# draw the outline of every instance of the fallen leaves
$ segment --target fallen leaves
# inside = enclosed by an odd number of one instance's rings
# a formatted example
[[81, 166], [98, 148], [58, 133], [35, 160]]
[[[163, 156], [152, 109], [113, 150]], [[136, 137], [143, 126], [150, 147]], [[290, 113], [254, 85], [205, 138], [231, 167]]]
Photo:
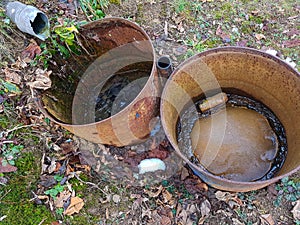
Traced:
[[[50, 157], [44, 154], [41, 161], [42, 167], [42, 173], [38, 187], [39, 187], [38, 192], [35, 197], [35, 202], [37, 198], [40, 202], [40, 204], [47, 204], [52, 212], [53, 211], [58, 210], [62, 214], [67, 215], [71, 215], [80, 211], [84, 205], [84, 201], [76, 195], [75, 189], [70, 181], [71, 180], [76, 178], [80, 185], [84, 184], [98, 186], [92, 183], [83, 181], [79, 176], [83, 173], [82, 169], [86, 172], [90, 172], [90, 168], [88, 165], [84, 165], [84, 162], [79, 158], [80, 152], [76, 150], [78, 150], [78, 148], [70, 138], [64, 142], [60, 144], [55, 143], [47, 144], [49, 148], [56, 152], [54, 156]], [[42, 202], [40, 196], [45, 196], [47, 201]], [[114, 196], [114, 201], [118, 202], [118, 196]], [[42, 193], [47, 195], [41, 195]], [[121, 199], [119, 196], [119, 202]]]
[[17, 167], [11, 165], [6, 162], [4, 163], [5, 160], [2, 158], [0, 158], [0, 173], [4, 173], [13, 172], [17, 170]]
[[216, 33], [216, 35], [220, 37], [224, 43], [229, 43], [231, 41], [230, 36], [221, 29], [221, 25], [220, 24], [217, 28]]
[[35, 40], [31, 39], [30, 41], [31, 43], [23, 50], [21, 54], [21, 58], [26, 62], [29, 62], [35, 58], [35, 56], [40, 54], [41, 53], [41, 49], [39, 45], [37, 44]]
[[171, 225], [172, 223], [172, 222], [170, 218], [166, 216], [162, 216], [161, 221], [160, 219], [160, 224], [163, 225]]
[[50, 88], [52, 83], [50, 78], [49, 76], [51, 75], [52, 71], [43, 70], [38, 68], [35, 72], [35, 80], [32, 82], [28, 82], [27, 85], [32, 88], [45, 90]]
[[292, 212], [294, 219], [295, 220], [300, 220], [300, 200], [297, 200], [295, 203], [295, 205], [292, 210], [291, 212]]
[[164, 189], [162, 185], [161, 184], [158, 188], [158, 190], [154, 192], [151, 191], [146, 189], [144, 191], [149, 197], [154, 198], [160, 195], [163, 189]]
[[234, 208], [236, 206], [242, 206], [243, 204], [243, 202], [237, 197], [237, 193], [232, 193], [220, 191], [217, 191], [215, 194], [216, 198], [220, 201], [223, 201], [227, 203], [230, 207], [230, 208]]
[[54, 203], [55, 207], [60, 208], [64, 207], [64, 205], [68, 200], [71, 197], [71, 193], [70, 192], [65, 190], [66, 191], [61, 192], [58, 197], [54, 200]]
[[262, 215], [260, 216], [261, 222], [262, 225], [275, 225], [275, 222], [271, 214], [264, 214], [266, 215]]
[[195, 216], [197, 213], [197, 207], [193, 204], [182, 204], [178, 203], [177, 211], [176, 215], [176, 219], [175, 220], [176, 224], [180, 224], [191, 225], [195, 224], [197, 222]]
[[6, 81], [8, 81], [15, 84], [19, 85], [21, 83], [21, 79], [22, 80], [20, 75], [13, 70], [8, 68], [7, 66], [6, 68], [2, 70], [4, 72]]
[[256, 33], [255, 36], [255, 38], [259, 41], [263, 39], [266, 39], [265, 35], [258, 33]]
[[126, 151], [123, 157], [124, 162], [127, 163], [133, 167], [135, 167], [139, 165], [142, 160], [147, 159], [157, 158], [161, 160], [165, 160], [170, 154], [169, 150], [167, 149], [169, 144], [168, 142], [162, 141], [162, 142], [157, 145], [158, 146], [151, 147], [149, 151], [140, 153], [138, 153], [134, 150], [130, 150]]
[[84, 204], [83, 199], [80, 198], [76, 196], [71, 198], [71, 202], [69, 206], [64, 213], [64, 215], [71, 215], [75, 213], [79, 213], [79, 211], [83, 208]]
[[232, 217], [232, 221], [233, 223], [231, 224], [236, 225], [245, 225], [245, 224], [238, 220], [239, 219], [233, 218]]
[[198, 222], [199, 225], [203, 224], [205, 220], [209, 215], [211, 210], [211, 205], [210, 203], [207, 199], [202, 202], [200, 207], [201, 217]]
[[204, 183], [198, 178], [194, 176], [187, 178], [184, 181], [185, 188], [187, 189], [189, 193], [193, 194], [200, 193], [204, 192], [208, 190], [208, 187], [206, 183]]
[[175, 28], [181, 33], [184, 33], [185, 29], [183, 25], [183, 23], [185, 19], [183, 16], [173, 16], [172, 19], [176, 25], [174, 26], [170, 25], [170, 27]]
[[244, 39], [242, 40], [237, 42], [236, 45], [240, 47], [246, 47], [248, 42], [248, 41]]

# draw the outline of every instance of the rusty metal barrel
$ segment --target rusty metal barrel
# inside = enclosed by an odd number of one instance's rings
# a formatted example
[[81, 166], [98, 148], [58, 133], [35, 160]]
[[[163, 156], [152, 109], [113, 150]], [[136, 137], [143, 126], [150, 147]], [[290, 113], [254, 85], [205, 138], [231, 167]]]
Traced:
[[[148, 137], [153, 125], [152, 120], [158, 113], [161, 86], [156, 67], [154, 50], [150, 38], [143, 29], [133, 22], [119, 18], [107, 18], [80, 26], [78, 37], [78, 42], [82, 50], [82, 54], [68, 59], [55, 58], [57, 66], [49, 68], [53, 70], [51, 77], [52, 85], [50, 89], [38, 94], [38, 105], [42, 112], [53, 121], [80, 137], [92, 142], [120, 146], [135, 144], [143, 141]], [[100, 105], [113, 95], [113, 97], [109, 111], [107, 106]], [[127, 102], [123, 102], [121, 95], [125, 95]], [[115, 102], [119, 104], [117, 109], [113, 110]], [[125, 80], [127, 82], [125, 86], [121, 83]], [[97, 107], [102, 110], [99, 114]], [[128, 93], [132, 95], [127, 97]]]
[[[177, 152], [181, 157], [203, 181], [214, 187], [222, 190], [244, 192], [262, 188], [296, 172], [300, 167], [300, 128], [299, 124], [300, 120], [300, 77], [299, 73], [282, 60], [278, 58], [263, 52], [249, 48], [231, 47], [223, 47], [209, 50], [198, 54], [190, 58], [180, 65], [172, 74], [166, 84], [163, 91], [160, 109], [161, 113], [162, 124], [168, 139]], [[287, 154], [283, 165], [279, 171], [270, 179], [258, 180], [244, 182], [231, 180], [214, 174], [208, 171], [202, 166], [192, 161], [190, 156], [178, 146], [178, 122], [186, 105], [194, 102], [194, 99], [202, 95], [209, 95], [210, 92], [215, 90], [224, 91], [228, 91], [233, 90], [251, 97], [266, 106], [275, 114], [282, 124], [285, 130], [287, 139]]]

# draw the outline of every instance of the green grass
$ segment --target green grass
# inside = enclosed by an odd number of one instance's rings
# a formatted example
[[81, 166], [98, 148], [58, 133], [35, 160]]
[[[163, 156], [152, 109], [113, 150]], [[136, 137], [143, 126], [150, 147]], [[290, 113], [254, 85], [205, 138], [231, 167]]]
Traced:
[[[109, 0], [79, 0], [80, 5], [88, 20], [92, 21], [94, 20], [101, 19], [105, 17], [104, 9], [107, 8], [110, 2]], [[113, 3], [119, 3], [119, 1], [113, 1]]]

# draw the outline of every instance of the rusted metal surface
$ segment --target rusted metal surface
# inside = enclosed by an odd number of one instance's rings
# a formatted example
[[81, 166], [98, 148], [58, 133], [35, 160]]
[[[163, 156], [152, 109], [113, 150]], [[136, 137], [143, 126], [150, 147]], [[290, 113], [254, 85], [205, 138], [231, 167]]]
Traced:
[[[231, 191], [244, 192], [262, 188], [292, 174], [300, 169], [300, 128], [299, 124], [300, 118], [300, 74], [284, 62], [278, 58], [257, 50], [247, 48], [233, 47], [222, 48], [212, 49], [194, 56], [183, 63], [173, 72], [166, 84], [162, 94], [162, 98], [160, 110], [163, 127], [169, 140], [176, 151], [190, 166], [198, 176], [210, 185], [218, 189]], [[261, 102], [274, 112], [285, 128], [288, 142], [288, 151], [284, 165], [281, 169], [272, 179], [260, 181], [248, 182], [241, 182], [229, 180], [213, 175], [190, 161], [188, 156], [179, 149], [176, 132], [176, 128], [179, 115], [185, 105], [191, 100], [212, 90], [213, 89], [226, 90], [232, 90], [243, 93]]]
[[[158, 114], [159, 100], [158, 96], [161, 94], [161, 86], [155, 63], [155, 56], [153, 47], [149, 37], [139, 26], [134, 23], [124, 19], [118, 18], [109, 18], [89, 23], [81, 27], [79, 39], [82, 46], [87, 51], [85, 55], [78, 56], [76, 60], [72, 60], [64, 61], [57, 58], [57, 63], [67, 67], [65, 77], [61, 77], [58, 72], [53, 72], [51, 79], [53, 83], [51, 89], [39, 94], [37, 103], [43, 113], [53, 121], [59, 124], [71, 132], [91, 142], [119, 146], [123, 146], [138, 143], [144, 141], [148, 136], [151, 130], [151, 120]], [[93, 111], [95, 108], [93, 104], [89, 104], [88, 100], [98, 96], [92, 96], [99, 85], [103, 85], [116, 72], [123, 74], [137, 69], [144, 71], [147, 80], [141, 91], [133, 101], [129, 105], [119, 112], [108, 118], [97, 122], [93, 121]], [[87, 109], [91, 109], [91, 115], [86, 116], [91, 118], [85, 118]]]

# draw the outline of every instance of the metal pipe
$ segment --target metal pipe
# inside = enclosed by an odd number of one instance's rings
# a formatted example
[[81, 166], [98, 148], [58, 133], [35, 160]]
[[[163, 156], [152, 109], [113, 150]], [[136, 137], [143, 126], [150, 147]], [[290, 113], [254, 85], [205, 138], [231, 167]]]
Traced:
[[161, 56], [157, 61], [156, 66], [157, 64], [158, 72], [158, 73], [160, 76], [165, 78], [168, 79], [168, 78], [171, 74], [173, 72], [173, 68], [171, 60], [168, 56]]
[[34, 6], [26, 5], [20, 2], [16, 1], [12, 2], [10, 2], [6, 4], [6, 13], [9, 18], [14, 22], [21, 31], [32, 35], [44, 41], [44, 40], [48, 38], [50, 34], [49, 29], [50, 25], [47, 16], [41, 11], [35, 7]]

